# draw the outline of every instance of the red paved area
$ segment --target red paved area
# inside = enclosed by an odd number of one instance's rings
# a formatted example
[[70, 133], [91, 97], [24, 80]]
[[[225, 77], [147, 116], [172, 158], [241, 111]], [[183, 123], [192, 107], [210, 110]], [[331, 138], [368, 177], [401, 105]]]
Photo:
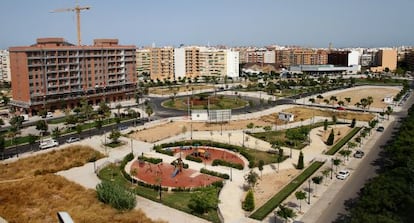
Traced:
[[179, 153], [181, 151], [182, 153], [182, 157], [184, 160], [186, 156], [193, 153], [197, 150], [199, 151], [203, 151], [209, 154], [209, 158], [207, 159], [202, 156], [198, 156], [203, 159], [203, 163], [210, 164], [214, 161], [212, 160], [219, 159], [224, 160], [228, 162], [234, 163], [238, 163], [243, 165], [243, 167], [245, 166], [243, 161], [242, 159], [238, 157], [238, 155], [232, 152], [225, 150], [217, 149], [209, 147], [197, 146], [199, 147], [185, 147], [182, 149], [179, 148], [181, 147], [176, 147], [172, 148], [175, 154]]
[[212, 184], [214, 182], [223, 180], [224, 179], [204, 174], [194, 170], [188, 169], [182, 169], [182, 171], [177, 173], [175, 177], [173, 174], [176, 169], [174, 166], [168, 163], [153, 164], [146, 162], [140, 162], [136, 159], [131, 166], [131, 170], [136, 169], [137, 173], [135, 177], [147, 183], [152, 184], [158, 184], [160, 178], [162, 186], [167, 187], [181, 187], [185, 188], [194, 187], [199, 187]]

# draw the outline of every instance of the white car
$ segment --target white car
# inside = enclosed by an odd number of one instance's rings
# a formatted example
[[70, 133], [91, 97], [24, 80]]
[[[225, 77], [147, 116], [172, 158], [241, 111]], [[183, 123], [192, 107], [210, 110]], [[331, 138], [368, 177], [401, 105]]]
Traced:
[[40, 143], [39, 148], [41, 149], [45, 149], [57, 146], [60, 144], [55, 140], [51, 139], [50, 140], [42, 141], [44, 142]]
[[67, 143], [71, 143], [75, 142], [80, 141], [80, 138], [76, 137], [71, 137], [66, 140]]
[[349, 170], [340, 170], [337, 175], [336, 178], [341, 180], [345, 180], [350, 174]]

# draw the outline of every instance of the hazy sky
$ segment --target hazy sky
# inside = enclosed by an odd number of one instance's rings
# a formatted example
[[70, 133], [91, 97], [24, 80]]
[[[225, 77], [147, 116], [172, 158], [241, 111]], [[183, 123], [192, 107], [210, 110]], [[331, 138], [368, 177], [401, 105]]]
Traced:
[[[414, 17], [412, 13], [414, 6], [414, 0], [80, 0], [80, 6], [92, 6], [91, 10], [81, 12], [83, 44], [92, 44], [94, 38], [118, 38], [121, 44], [134, 44], [138, 46], [150, 46], [153, 42], [157, 46], [186, 44], [209, 45], [245, 46], [249, 45], [264, 46], [273, 44], [282, 45], [299, 45], [309, 47], [327, 47], [330, 42], [336, 47], [369, 47], [414, 45]], [[0, 7], [1, 30], [0, 35], [0, 49], [16, 46], [33, 44], [38, 37], [64, 37], [68, 42], [76, 43], [76, 17], [74, 12], [50, 13], [53, 9], [75, 7], [76, 0], [1, 0]]]

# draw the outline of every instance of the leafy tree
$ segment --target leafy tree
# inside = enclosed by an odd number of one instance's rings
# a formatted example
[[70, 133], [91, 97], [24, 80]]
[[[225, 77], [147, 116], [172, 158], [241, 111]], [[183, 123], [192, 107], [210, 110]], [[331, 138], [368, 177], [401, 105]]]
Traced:
[[296, 217], [296, 213], [293, 211], [294, 210], [283, 205], [279, 205], [279, 210], [276, 212], [278, 216], [284, 219], [286, 223], [289, 218], [293, 218]]
[[339, 159], [334, 159], [332, 160], [333, 164], [336, 168], [335, 172], [337, 172], [338, 168], [338, 167], [341, 163], [341, 160]]
[[78, 124], [76, 127], [76, 131], [79, 136], [79, 138], [81, 138], [81, 134], [83, 130], [83, 128], [81, 124]]
[[38, 137], [32, 134], [29, 134], [28, 136], [28, 140], [30, 147], [31, 151], [32, 149], [32, 147], [34, 143], [35, 143]]
[[332, 118], [333, 125], [336, 125], [337, 121], [338, 120], [336, 115], [333, 115]]
[[350, 101], [351, 103], [351, 98], [349, 97], [345, 97], [347, 98], [344, 98], [348, 105], [349, 105]]
[[59, 127], [55, 127], [52, 131], [52, 135], [54, 139], [58, 140], [61, 134], [61, 129], [60, 131]]
[[44, 120], [39, 120], [36, 124], [36, 130], [41, 131], [41, 132], [43, 136], [45, 132], [46, 133], [48, 129], [48, 125], [46, 121]]
[[245, 199], [243, 203], [243, 210], [248, 211], [253, 211], [255, 207], [254, 199], [254, 195], [252, 190], [249, 190], [246, 195]]
[[148, 118], [150, 121], [150, 116], [154, 113], [153, 108], [149, 105], [148, 104], [145, 110], [146, 114], [147, 112]]
[[131, 192], [126, 190], [121, 186], [115, 183], [114, 183], [107, 181], [103, 181], [103, 182], [97, 185], [96, 188], [97, 195], [99, 200], [107, 204], [109, 204], [113, 207], [119, 210], [129, 210], [133, 209], [136, 205], [136, 200], [135, 195]]
[[254, 126], [254, 124], [253, 123], [249, 123], [249, 125], [248, 123], [246, 127], [249, 129], [253, 128]]
[[258, 167], [258, 168], [261, 173], [261, 177], [262, 177], [262, 173], [264, 166], [264, 161], [263, 160], [259, 160]]
[[298, 158], [298, 163], [296, 167], [298, 169], [303, 169], [304, 167], [304, 156], [302, 152], [301, 150]]
[[99, 118], [100, 119], [95, 120], [95, 127], [96, 127], [98, 131], [100, 131], [103, 125], [103, 121]]
[[254, 188], [254, 186], [255, 186], [257, 182], [259, 177], [257, 173], [252, 170], [250, 170], [250, 172], [244, 177], [250, 188]]
[[188, 207], [195, 212], [201, 214], [203, 214], [211, 210], [213, 210], [217, 209], [217, 208], [219, 201], [216, 190], [212, 187], [207, 187], [199, 190], [193, 193], [191, 197], [189, 202]]
[[315, 98], [309, 98], [309, 102], [314, 103], [315, 103]]
[[335, 137], [334, 135], [334, 131], [332, 128], [331, 132], [328, 137], [326, 144], [329, 145], [333, 145]]
[[315, 185], [315, 194], [318, 192], [316, 192], [317, 190], [317, 185], [321, 184], [323, 180], [323, 176], [314, 176], [316, 177], [312, 177], [312, 181]]
[[119, 142], [118, 141], [119, 137], [120, 139], [121, 134], [119, 130], [115, 129], [113, 129], [110, 134], [109, 137], [109, 139], [111, 139], [113, 143]]
[[300, 205], [299, 204], [300, 210], [301, 212], [301, 204], [302, 200], [306, 199], [306, 192], [302, 191], [296, 191], [295, 194], [296, 199], [299, 201]]

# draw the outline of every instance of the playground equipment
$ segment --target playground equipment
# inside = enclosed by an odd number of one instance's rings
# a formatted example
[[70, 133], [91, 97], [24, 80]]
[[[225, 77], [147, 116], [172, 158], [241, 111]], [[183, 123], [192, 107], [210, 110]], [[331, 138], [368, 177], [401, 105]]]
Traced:
[[171, 175], [172, 179], [173, 178], [180, 172], [182, 172], [183, 166], [184, 163], [183, 163], [181, 158], [179, 158], [175, 160], [172, 162], [172, 166], [173, 164], [175, 168], [174, 169], [173, 173]]
[[191, 155], [195, 156], [196, 157], [202, 157], [206, 159], [209, 159], [211, 156], [210, 152], [209, 152], [204, 149], [199, 149], [197, 148]]

